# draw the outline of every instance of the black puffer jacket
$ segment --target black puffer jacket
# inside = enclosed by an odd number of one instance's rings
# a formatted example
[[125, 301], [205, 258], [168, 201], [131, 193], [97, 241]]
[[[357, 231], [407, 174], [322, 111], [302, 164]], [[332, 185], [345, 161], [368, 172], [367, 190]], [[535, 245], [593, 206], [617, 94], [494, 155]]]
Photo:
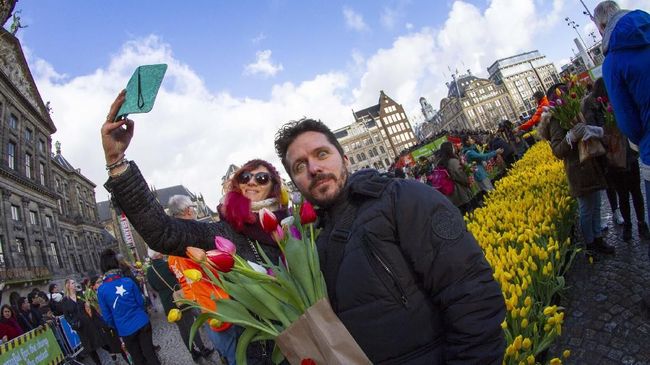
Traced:
[[[505, 317], [505, 304], [499, 285], [493, 278], [493, 272], [458, 211], [445, 197], [429, 186], [413, 181], [383, 177], [373, 170], [364, 170], [351, 176], [343, 199], [323, 214], [323, 230], [318, 239], [322, 268], [325, 274], [333, 307], [339, 317], [374, 364], [501, 364], [506, 345], [500, 325]], [[344, 248], [336, 281], [332, 283], [329, 275], [333, 246], [328, 243], [333, 227], [340, 228], [339, 221], [350, 203], [358, 206], [348, 241]]]
[[[161, 253], [185, 257], [186, 247], [193, 246], [208, 250], [215, 248], [214, 237], [221, 236], [230, 239], [236, 246], [238, 255], [247, 260], [255, 262], [256, 257], [251, 244], [246, 236], [237, 232], [225, 221], [213, 223], [200, 222], [175, 218], [168, 216], [149, 188], [135, 163], [131, 161], [130, 166], [124, 173], [116, 178], [110, 178], [104, 185], [107, 190], [112, 193], [112, 197], [117, 206], [122, 209], [135, 229], [142, 237], [149, 247]], [[259, 242], [261, 246], [270, 259], [280, 257], [280, 251], [278, 247], [270, 242]], [[262, 241], [260, 235], [255, 235], [255, 239]], [[250, 228], [251, 233], [256, 230], [254, 228]]]

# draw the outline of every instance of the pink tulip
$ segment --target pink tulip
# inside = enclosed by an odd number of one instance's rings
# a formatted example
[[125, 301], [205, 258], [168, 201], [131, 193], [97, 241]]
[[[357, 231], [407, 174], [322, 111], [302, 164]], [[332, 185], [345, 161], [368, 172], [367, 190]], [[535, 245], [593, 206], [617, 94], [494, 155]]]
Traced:
[[596, 100], [600, 103], [604, 102], [603, 101], [603, 98], [599, 96], [599, 97], [596, 98]]
[[274, 230], [271, 234], [274, 240], [274, 241], [279, 242], [284, 238], [284, 231], [282, 227], [283, 226], [277, 225], [275, 231]]
[[220, 251], [225, 252], [233, 256], [236, 252], [236, 248], [234, 244], [229, 240], [223, 237], [219, 236], [215, 236], [215, 248]]
[[260, 223], [264, 231], [270, 234], [275, 231], [278, 225], [278, 221], [276, 216], [270, 210], [266, 208], [262, 208], [259, 212], [259, 217]]
[[611, 105], [608, 105], [607, 108], [607, 112], [612, 113], [613, 113], [613, 109]]

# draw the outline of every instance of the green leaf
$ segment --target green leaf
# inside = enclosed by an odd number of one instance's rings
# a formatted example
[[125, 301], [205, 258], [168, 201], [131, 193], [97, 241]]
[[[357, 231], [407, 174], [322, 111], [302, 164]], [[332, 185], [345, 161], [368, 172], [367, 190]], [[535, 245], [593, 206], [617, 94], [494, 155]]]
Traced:
[[217, 311], [213, 314], [223, 321], [240, 325], [246, 327], [253, 327], [272, 335], [276, 336], [280, 333], [273, 327], [269, 327], [253, 317], [249, 311], [239, 302], [229, 299], [219, 299], [217, 302]]
[[236, 350], [236, 363], [242, 365], [247, 365], [247, 360], [246, 355], [247, 349], [252, 340], [255, 335], [259, 333], [259, 330], [254, 328], [245, 328], [239, 337], [237, 341]]
[[271, 359], [274, 364], [279, 364], [286, 359], [285, 358], [279, 347], [276, 342], [273, 350]]
[[[214, 315], [213, 315], [209, 313], [201, 313], [197, 318], [192, 325], [191, 329], [190, 330], [189, 344], [190, 349], [197, 331], [200, 327], [202, 325], [209, 319], [214, 318]], [[185, 314], [188, 315], [190, 314]]]
[[281, 319], [277, 315], [268, 309], [264, 302], [267, 300], [276, 300], [273, 298], [265, 298], [257, 292], [250, 293], [252, 292], [247, 288], [245, 284], [241, 283], [237, 285], [228, 285], [227, 291], [231, 297], [252, 312], [261, 317], [263, 317], [277, 321]]
[[286, 258], [289, 263], [289, 271], [303, 289], [307, 297], [309, 306], [313, 305], [316, 301], [312, 272], [310, 268], [310, 258], [305, 243], [301, 240], [290, 237], [287, 241], [285, 248], [285, 254]]

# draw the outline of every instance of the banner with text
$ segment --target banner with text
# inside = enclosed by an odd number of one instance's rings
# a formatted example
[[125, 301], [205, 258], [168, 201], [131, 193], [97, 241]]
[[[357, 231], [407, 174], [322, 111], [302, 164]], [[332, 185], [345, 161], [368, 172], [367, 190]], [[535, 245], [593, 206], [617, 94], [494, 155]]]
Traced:
[[65, 359], [50, 326], [42, 326], [14, 339], [0, 345], [0, 364], [7, 365], [21, 365], [44, 364], [52, 365], [61, 363]]

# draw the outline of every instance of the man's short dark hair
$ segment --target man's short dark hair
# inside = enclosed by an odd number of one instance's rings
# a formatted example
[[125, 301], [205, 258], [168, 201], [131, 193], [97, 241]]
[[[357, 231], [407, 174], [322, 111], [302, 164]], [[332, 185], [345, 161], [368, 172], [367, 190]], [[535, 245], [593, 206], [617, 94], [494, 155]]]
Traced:
[[119, 259], [118, 261], [117, 254], [111, 249], [105, 249], [100, 255], [100, 268], [104, 274], [107, 271], [120, 268], [119, 263]]
[[543, 91], [539, 91], [538, 89], [533, 95], [534, 99], [538, 101], [542, 99], [545, 95]]
[[304, 118], [297, 121], [290, 121], [283, 125], [278, 131], [275, 136], [275, 149], [277, 154], [286, 170], [291, 177], [291, 171], [286, 158], [287, 151], [291, 143], [300, 135], [306, 132], [315, 132], [323, 134], [332, 145], [334, 145], [342, 158], [344, 155], [344, 151], [333, 132], [323, 123], [319, 120]]

